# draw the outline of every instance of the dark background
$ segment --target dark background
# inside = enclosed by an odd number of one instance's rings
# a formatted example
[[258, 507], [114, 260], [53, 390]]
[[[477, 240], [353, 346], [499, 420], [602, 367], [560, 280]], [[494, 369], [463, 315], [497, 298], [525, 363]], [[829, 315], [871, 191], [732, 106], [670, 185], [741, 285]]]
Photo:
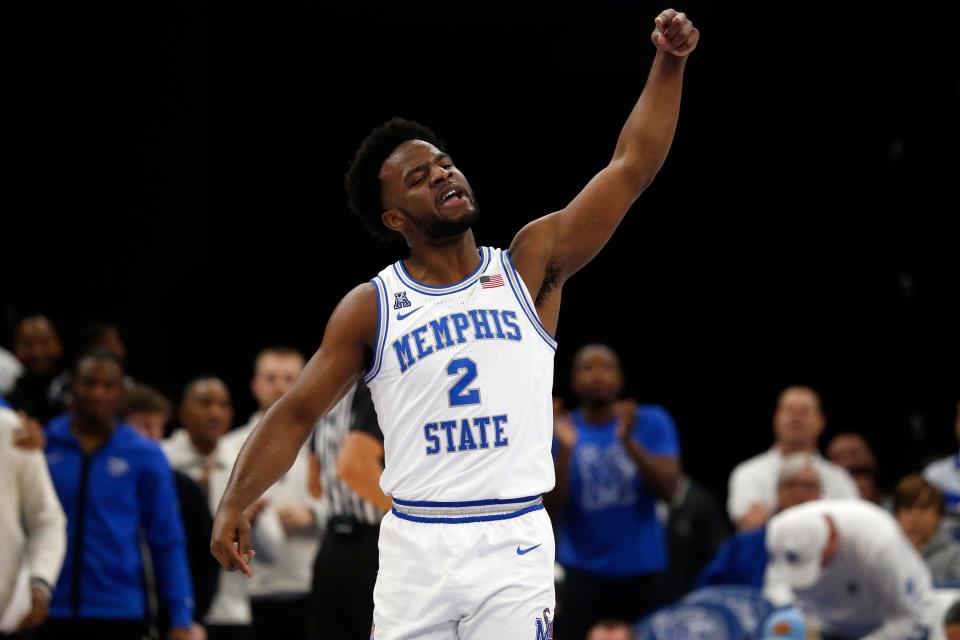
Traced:
[[[289, 0], [174, 2], [10, 3], [1, 10], [10, 111], [3, 121], [3, 283], [0, 289], [6, 347], [14, 318], [33, 310], [50, 313], [68, 342], [83, 320], [114, 320], [123, 330], [132, 375], [176, 396], [186, 379], [207, 371], [224, 377], [234, 390], [240, 420], [253, 408], [246, 386], [256, 350], [279, 341], [313, 352], [336, 300], [402, 254], [402, 247], [376, 242], [346, 210], [341, 178], [354, 149], [369, 129], [395, 114], [420, 120], [442, 136], [478, 194], [484, 215], [476, 230], [479, 243], [505, 247], [524, 222], [563, 206], [610, 157], [621, 125], [643, 86], [654, 51], [648, 37], [661, 5], [650, 2], [338, 4]], [[823, 394], [830, 430], [861, 430], [877, 446], [889, 480], [919, 464], [922, 456], [956, 449], [951, 423], [960, 394], [957, 235], [950, 231], [960, 179], [960, 73], [950, 43], [956, 15], [897, 6], [862, 10], [797, 2], [747, 3], [693, 2], [682, 6], [702, 31], [702, 42], [689, 61], [679, 130], [668, 162], [605, 251], [566, 286], [558, 336], [557, 388], [565, 394], [571, 354], [586, 341], [606, 341], [623, 353], [630, 396], [665, 405], [678, 421], [687, 471], [721, 494], [733, 464], [768, 447], [775, 393], [792, 382], [812, 383]]]

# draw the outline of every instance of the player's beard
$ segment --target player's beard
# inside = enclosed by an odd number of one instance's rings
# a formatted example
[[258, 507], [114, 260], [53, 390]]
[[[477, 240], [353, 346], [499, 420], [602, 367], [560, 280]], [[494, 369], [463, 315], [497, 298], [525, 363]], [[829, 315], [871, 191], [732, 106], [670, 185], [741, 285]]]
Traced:
[[415, 223], [417, 227], [426, 238], [432, 241], [443, 240], [459, 236], [470, 230], [479, 218], [480, 212], [471, 193], [470, 198], [473, 205], [472, 212], [456, 220], [439, 217], [433, 217], [421, 223]]

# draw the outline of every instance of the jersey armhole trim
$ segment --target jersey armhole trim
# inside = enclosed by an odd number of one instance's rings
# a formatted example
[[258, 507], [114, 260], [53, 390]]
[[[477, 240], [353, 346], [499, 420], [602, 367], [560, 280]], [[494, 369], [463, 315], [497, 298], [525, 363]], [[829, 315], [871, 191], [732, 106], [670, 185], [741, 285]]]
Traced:
[[386, 286], [379, 275], [370, 281], [374, 285], [377, 295], [377, 306], [378, 310], [377, 327], [377, 336], [374, 353], [374, 358], [372, 363], [368, 372], [364, 377], [364, 383], [369, 384], [376, 376], [379, 372], [382, 364], [383, 352], [388, 333], [389, 319], [389, 311], [386, 299]]
[[557, 341], [543, 325], [540, 320], [524, 283], [515, 268], [509, 255], [509, 250], [503, 250], [501, 254], [501, 258], [508, 283], [525, 314], [533, 327], [544, 341], [555, 351], [557, 347]]

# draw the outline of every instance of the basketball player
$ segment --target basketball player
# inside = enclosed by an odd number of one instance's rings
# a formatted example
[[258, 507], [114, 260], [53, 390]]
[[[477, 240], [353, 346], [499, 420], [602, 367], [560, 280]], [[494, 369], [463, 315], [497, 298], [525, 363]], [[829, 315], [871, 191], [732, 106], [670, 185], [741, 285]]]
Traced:
[[251, 575], [250, 524], [242, 511], [288, 469], [313, 426], [363, 375], [370, 389], [384, 438], [386, 464], [380, 485], [394, 504], [380, 526], [380, 568], [374, 593], [374, 639], [448, 638], [549, 639], [554, 605], [552, 529], [540, 496], [554, 485], [551, 449], [554, 338], [563, 284], [604, 246], [634, 201], [651, 182], [667, 155], [676, 128], [686, 56], [696, 47], [700, 34], [684, 14], [668, 9], [656, 17], [652, 39], [657, 50], [647, 84], [621, 132], [612, 160], [565, 209], [531, 222], [517, 234], [508, 251], [477, 246], [471, 228], [478, 215], [476, 200], [467, 180], [428, 128], [396, 118], [370, 133], [357, 152], [346, 181], [351, 208], [378, 237], [403, 237], [411, 254], [347, 294], [331, 315], [320, 347], [290, 391], [267, 412], [244, 446], [217, 514], [211, 549], [224, 567]]

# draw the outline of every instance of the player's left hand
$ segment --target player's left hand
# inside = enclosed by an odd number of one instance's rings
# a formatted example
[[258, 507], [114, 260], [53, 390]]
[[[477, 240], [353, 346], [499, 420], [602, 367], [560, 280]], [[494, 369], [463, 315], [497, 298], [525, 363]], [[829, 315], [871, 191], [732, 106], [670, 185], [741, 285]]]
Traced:
[[672, 9], [667, 9], [659, 14], [655, 20], [655, 28], [651, 36], [653, 44], [658, 48], [677, 57], [683, 58], [696, 48], [700, 33], [684, 13], [680, 13]]
[[250, 548], [251, 532], [251, 523], [241, 510], [221, 504], [214, 519], [211, 540], [211, 552], [221, 565], [228, 571], [241, 571], [248, 577], [254, 576], [249, 564], [255, 556], [255, 551]]
[[626, 442], [630, 438], [636, 419], [637, 407], [637, 403], [631, 399], [619, 401], [614, 405], [614, 412], [616, 419], [616, 436], [622, 442]]

